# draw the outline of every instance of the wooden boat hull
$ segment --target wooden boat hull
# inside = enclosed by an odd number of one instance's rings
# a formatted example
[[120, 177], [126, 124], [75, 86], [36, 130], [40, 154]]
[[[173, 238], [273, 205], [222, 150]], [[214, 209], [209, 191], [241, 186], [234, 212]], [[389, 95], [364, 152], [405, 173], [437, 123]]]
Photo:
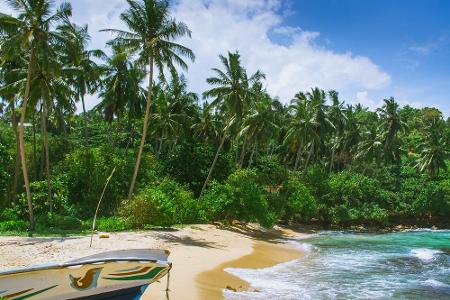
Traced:
[[148, 285], [164, 277], [171, 270], [171, 263], [167, 262], [168, 253], [161, 250], [140, 250], [138, 251], [116, 251], [93, 256], [59, 265], [43, 266], [0, 273], [0, 296], [9, 299], [91, 299], [138, 299]]

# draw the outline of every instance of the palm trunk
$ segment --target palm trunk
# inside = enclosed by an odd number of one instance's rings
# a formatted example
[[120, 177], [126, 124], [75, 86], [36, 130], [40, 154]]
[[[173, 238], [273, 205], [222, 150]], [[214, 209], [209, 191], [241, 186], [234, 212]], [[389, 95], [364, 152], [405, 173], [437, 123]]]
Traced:
[[32, 163], [33, 171], [33, 178], [36, 179], [38, 173], [37, 166], [37, 148], [36, 129], [36, 123], [35, 110], [33, 110], [32, 122], [33, 134], [33, 159]]
[[202, 196], [207, 186], [209, 180], [211, 176], [218, 159], [221, 150], [224, 144], [227, 134], [227, 127], [224, 131], [223, 136], [221, 140], [220, 144], [217, 150], [215, 157], [211, 166], [209, 170], [208, 175], [205, 181], [199, 196], [200, 197]]
[[136, 181], [141, 161], [141, 159], [145, 143], [147, 133], [151, 102], [152, 91], [153, 77], [153, 57], [154, 56], [150, 55], [149, 60], [150, 70], [149, 79], [149, 83], [147, 99], [145, 115], [144, 117], [143, 132], [137, 158], [135, 167], [130, 187], [128, 195], [128, 201], [130, 201], [133, 194]]
[[296, 153], [296, 158], [294, 167], [294, 171], [297, 171], [301, 155], [301, 147], [302, 149], [301, 145], [299, 145]]
[[329, 172], [330, 175], [333, 169], [334, 161], [335, 151], [335, 147], [332, 148], [331, 158]]
[[247, 136], [245, 136], [243, 144], [242, 150], [239, 161], [239, 167], [242, 168], [245, 156], [246, 150], [247, 140]]
[[257, 146], [257, 145], [256, 143], [254, 147], [253, 147], [249, 161], [248, 169], [249, 168], [251, 168], [253, 161], [254, 156]]
[[50, 214], [52, 212], [52, 208], [51, 181], [50, 165], [49, 158], [49, 145], [48, 141], [47, 120], [47, 104], [45, 101], [43, 104], [43, 110], [42, 114], [43, 118], [43, 122], [42, 124], [44, 133], [44, 137], [45, 159], [46, 175], [47, 179], [47, 200], [49, 207]]
[[13, 184], [11, 192], [12, 199], [12, 203], [16, 203], [17, 201], [17, 195], [18, 185], [20, 166], [20, 149], [19, 140], [18, 123], [15, 110], [15, 98], [12, 103], [12, 124], [16, 137], [16, 145], [15, 166], [15, 170], [14, 175]]
[[44, 106], [43, 102], [41, 106], [40, 117], [41, 118], [40, 125], [40, 144], [41, 148], [40, 157], [40, 170], [38, 178], [40, 179], [41, 181], [44, 176], [45, 155], [45, 149], [44, 130], [44, 124], [45, 120], [44, 115], [44, 111], [43, 104]]
[[26, 162], [25, 150], [24, 131], [24, 126], [26, 114], [27, 105], [30, 91], [32, 75], [34, 67], [35, 54], [35, 50], [33, 46], [32, 46], [30, 54], [30, 58], [29, 62], [27, 78], [23, 100], [20, 121], [19, 133], [20, 149], [20, 153], [22, 165], [22, 170], [26, 192], [29, 215], [30, 229], [33, 230], [34, 228], [34, 219], [32, 201], [27, 169]]
[[305, 170], [308, 166], [313, 153], [314, 149], [314, 144], [311, 144], [311, 147], [309, 152], [308, 155], [305, 165]]
[[84, 141], [85, 147], [88, 147], [88, 122], [87, 115], [84, 98], [84, 94], [80, 96], [82, 97], [81, 98], [83, 110], [84, 130]]

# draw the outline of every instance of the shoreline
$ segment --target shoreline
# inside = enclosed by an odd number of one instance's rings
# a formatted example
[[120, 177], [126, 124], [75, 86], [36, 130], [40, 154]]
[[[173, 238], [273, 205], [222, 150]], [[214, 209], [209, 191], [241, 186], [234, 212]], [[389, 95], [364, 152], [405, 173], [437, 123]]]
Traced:
[[231, 261], [225, 262], [213, 269], [199, 274], [196, 278], [200, 291], [200, 299], [223, 299], [223, 290], [226, 289], [236, 292], [241, 291], [247, 291], [253, 288], [248, 282], [226, 271], [227, 268], [245, 268], [258, 269], [271, 267], [279, 264], [301, 258], [305, 253], [291, 246], [284, 244], [275, 244], [264, 241], [253, 241], [253, 249], [251, 253]]
[[[54, 262], [58, 263], [102, 252], [123, 249], [141, 249], [145, 248], [166, 249], [172, 252], [168, 259], [174, 264], [171, 272], [169, 297], [173, 299], [223, 299], [223, 291], [227, 286], [231, 289], [242, 290], [249, 289], [250, 285], [243, 280], [225, 271], [226, 268], [264, 268], [302, 257], [302, 251], [292, 246], [284, 244], [279, 240], [300, 239], [309, 235], [279, 227], [269, 230], [253, 224], [246, 226], [228, 226], [204, 225], [191, 225], [181, 229], [174, 229], [162, 231], [152, 231], [107, 233], [108, 238], [100, 238], [101, 233], [95, 234], [93, 247], [89, 248], [90, 236], [77, 236], [52, 238], [38, 237], [20, 237], [0, 236], [0, 269], [8, 269]], [[166, 299], [166, 276], [158, 283], [154, 283], [148, 287], [142, 299]]]

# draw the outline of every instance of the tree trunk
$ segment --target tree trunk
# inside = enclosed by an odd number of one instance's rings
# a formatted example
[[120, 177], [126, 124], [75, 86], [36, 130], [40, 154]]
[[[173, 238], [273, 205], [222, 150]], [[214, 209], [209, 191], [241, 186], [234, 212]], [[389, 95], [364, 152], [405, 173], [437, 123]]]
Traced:
[[84, 95], [81, 95], [81, 99], [83, 108], [83, 112], [84, 130], [84, 141], [85, 147], [88, 147], [88, 122], [87, 115], [84, 98]]
[[243, 144], [242, 150], [239, 161], [239, 167], [242, 168], [245, 156], [247, 141], [247, 136], [245, 136]]
[[19, 133], [20, 149], [20, 153], [22, 165], [22, 170], [26, 192], [29, 215], [30, 229], [33, 230], [34, 228], [34, 219], [32, 201], [27, 169], [26, 162], [25, 148], [24, 133], [24, 126], [26, 114], [27, 105], [30, 91], [32, 75], [34, 69], [35, 51], [33, 45], [30, 52], [30, 57], [28, 69], [27, 73], [27, 78], [23, 100], [20, 121]]
[[128, 201], [130, 201], [133, 194], [136, 181], [141, 161], [141, 159], [145, 143], [147, 133], [151, 102], [152, 91], [153, 77], [153, 57], [154, 56], [150, 55], [149, 60], [150, 70], [149, 79], [149, 83], [147, 99], [145, 115], [144, 117], [143, 132], [137, 158], [135, 167], [130, 187], [128, 195]]
[[333, 169], [334, 161], [335, 152], [335, 148], [333, 145], [331, 156], [330, 166], [329, 171], [329, 173], [330, 175]]
[[253, 162], [253, 158], [257, 147], [256, 143], [254, 147], [253, 147], [249, 161], [248, 169], [249, 167], [250, 169]]
[[38, 175], [39, 180], [42, 180], [44, 176], [45, 156], [45, 150], [44, 131], [44, 124], [45, 120], [44, 116], [43, 101], [42, 103], [40, 113], [40, 119], [41, 117], [40, 126], [40, 141], [41, 149], [40, 156], [40, 160], [39, 177]]
[[314, 150], [314, 144], [311, 144], [311, 147], [309, 152], [308, 155], [305, 165], [305, 170], [308, 167], [309, 163], [310, 160]]
[[33, 159], [32, 163], [33, 171], [33, 178], [36, 179], [37, 177], [38, 172], [37, 159], [37, 146], [36, 131], [36, 127], [35, 108], [33, 111], [32, 121], [33, 135]]
[[12, 102], [12, 124], [16, 137], [16, 145], [15, 166], [15, 170], [14, 175], [13, 184], [11, 192], [12, 199], [12, 203], [16, 203], [17, 201], [17, 194], [19, 177], [20, 165], [20, 152], [19, 137], [18, 126], [18, 122], [15, 109], [15, 98]]
[[215, 157], [211, 166], [209, 170], [208, 175], [205, 181], [199, 196], [200, 197], [202, 196], [207, 186], [209, 180], [212, 174], [214, 168], [216, 164], [222, 148], [224, 144], [227, 134], [227, 129], [225, 129], [219, 146], [216, 153]]
[[294, 167], [294, 171], [297, 171], [301, 155], [301, 148], [302, 148], [300, 144], [299, 143], [298, 149], [296, 154], [296, 158]]
[[44, 133], [44, 137], [45, 159], [46, 172], [47, 182], [47, 200], [49, 207], [50, 214], [52, 212], [52, 208], [51, 179], [50, 167], [49, 156], [49, 145], [48, 141], [47, 120], [47, 104], [44, 100], [43, 107], [43, 113], [42, 111], [43, 118], [43, 122], [42, 124]]

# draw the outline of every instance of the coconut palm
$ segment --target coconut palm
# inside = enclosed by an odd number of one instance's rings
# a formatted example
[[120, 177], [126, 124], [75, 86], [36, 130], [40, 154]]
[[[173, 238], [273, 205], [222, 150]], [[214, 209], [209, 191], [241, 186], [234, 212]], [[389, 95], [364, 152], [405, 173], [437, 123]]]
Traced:
[[263, 73], [258, 71], [248, 77], [245, 70], [241, 65], [240, 56], [238, 52], [234, 53], [228, 52], [228, 57], [218, 55], [224, 68], [223, 71], [217, 68], [212, 69], [216, 76], [207, 78], [207, 83], [214, 87], [203, 93], [203, 98], [213, 98], [211, 105], [218, 108], [224, 115], [225, 122], [220, 143], [213, 161], [200, 193], [200, 198], [206, 188], [215, 166], [231, 126], [238, 124], [242, 121], [243, 116], [249, 95], [247, 94], [252, 93], [250, 87], [255, 83], [266, 77]]
[[101, 68], [103, 69], [101, 90], [99, 94], [101, 101], [94, 109], [101, 112], [109, 124], [116, 118], [120, 119], [126, 113], [131, 118], [141, 117], [143, 112], [144, 92], [140, 85], [145, 76], [143, 71], [131, 62], [130, 56], [123, 48], [117, 47], [113, 47], [113, 52], [112, 56], [106, 58], [106, 62]]
[[[275, 122], [275, 116], [273, 106], [273, 101], [265, 91], [261, 91], [258, 101], [253, 104], [251, 110], [246, 116], [243, 122], [243, 127], [240, 132], [240, 135], [245, 135], [245, 139], [252, 150], [250, 156], [249, 166], [251, 166], [257, 146], [260, 144], [267, 144], [274, 136], [278, 128], [277, 124]], [[245, 147], [239, 161], [241, 167], [243, 166], [244, 154]]]
[[[52, 35], [50, 31], [53, 25], [71, 15], [71, 8], [70, 4], [66, 3], [61, 4], [56, 13], [52, 12], [53, 6], [51, 1], [47, 0], [8, 0], [7, 3], [12, 9], [18, 13], [18, 18], [2, 15], [0, 17], [0, 30], [9, 33], [9, 45], [10, 49], [18, 49], [23, 46], [26, 49], [28, 58], [28, 67], [25, 87], [23, 93], [22, 107], [19, 126], [19, 136], [21, 160], [29, 212], [30, 227], [34, 228], [34, 222], [33, 209], [27, 169], [25, 153], [24, 130], [28, 100], [32, 83], [37, 56], [40, 52], [42, 57], [49, 57], [42, 54], [49, 51]], [[45, 60], [39, 63], [45, 65]]]
[[384, 103], [383, 107], [378, 109], [380, 115], [381, 123], [379, 129], [382, 137], [384, 158], [387, 163], [399, 163], [401, 154], [400, 147], [400, 142], [398, 136], [399, 132], [405, 129], [405, 124], [401, 118], [399, 114], [399, 106], [397, 102], [392, 97], [388, 99], [384, 99]]
[[58, 34], [64, 48], [62, 52], [63, 56], [63, 61], [71, 68], [70, 81], [76, 93], [76, 97], [78, 101], [81, 101], [83, 110], [84, 130], [84, 134], [85, 146], [88, 146], [88, 119], [85, 102], [85, 95], [94, 93], [99, 86], [99, 81], [101, 73], [101, 69], [97, 63], [92, 59], [97, 58], [104, 58], [105, 54], [100, 50], [91, 50], [85, 49], [91, 38], [88, 32], [88, 25], [81, 26], [68, 22], [66, 22], [58, 27]]
[[445, 160], [449, 158], [450, 152], [446, 146], [445, 135], [444, 136], [445, 128], [445, 123], [440, 112], [433, 109], [424, 109], [422, 118], [423, 126], [423, 140], [418, 146], [420, 156], [416, 165], [420, 172], [427, 171], [431, 178], [436, 178], [439, 174], [440, 170], [446, 170], [447, 166]]
[[329, 95], [332, 101], [332, 105], [328, 109], [327, 114], [330, 121], [333, 125], [332, 132], [333, 130], [333, 135], [331, 139], [331, 144], [332, 142], [331, 148], [332, 152], [331, 153], [331, 157], [329, 167], [329, 173], [331, 173], [334, 166], [336, 150], [340, 147], [343, 141], [343, 137], [344, 131], [346, 126], [347, 118], [344, 112], [344, 103], [339, 100], [338, 92], [334, 91], [330, 91]]
[[129, 31], [110, 29], [104, 29], [118, 36], [109, 44], [122, 47], [131, 54], [137, 54], [139, 62], [143, 64], [148, 64], [149, 68], [149, 79], [146, 108], [144, 118], [143, 131], [134, 171], [127, 199], [131, 199], [139, 169], [146, 138], [147, 134], [148, 124], [152, 94], [152, 88], [154, 77], [154, 65], [159, 69], [159, 77], [161, 81], [165, 81], [164, 68], [167, 67], [171, 73], [173, 77], [177, 76], [176, 64], [187, 70], [187, 65], [182, 56], [194, 60], [195, 56], [190, 49], [174, 42], [176, 39], [192, 35], [186, 24], [177, 21], [169, 16], [169, 1], [147, 0], [127, 0], [129, 7], [125, 12], [121, 14], [121, 19], [127, 26]]

